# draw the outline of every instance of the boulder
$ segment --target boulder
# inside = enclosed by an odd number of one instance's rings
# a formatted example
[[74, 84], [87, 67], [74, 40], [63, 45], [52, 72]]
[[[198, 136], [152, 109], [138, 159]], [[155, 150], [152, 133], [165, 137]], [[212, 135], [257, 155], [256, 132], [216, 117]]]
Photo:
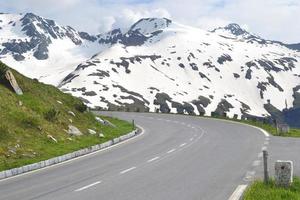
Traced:
[[88, 128], [88, 133], [92, 135], [95, 135], [97, 132], [95, 130], [89, 129]]
[[68, 135], [69, 134], [73, 136], [79, 136], [83, 135], [81, 131], [76, 127], [72, 125], [67, 126], [69, 127], [68, 131]]
[[55, 142], [56, 144], [57, 142], [56, 138], [55, 138], [51, 135], [47, 135], [47, 138]]
[[68, 111], [68, 114], [73, 115], [71, 116], [76, 117], [75, 113], [71, 111]]
[[99, 136], [100, 138], [104, 138], [105, 137], [104, 134], [100, 133]]
[[7, 70], [5, 76], [5, 77], [9, 82], [11, 86], [14, 90], [17, 95], [23, 95], [23, 91], [22, 90], [19, 86], [13, 74], [10, 70]]

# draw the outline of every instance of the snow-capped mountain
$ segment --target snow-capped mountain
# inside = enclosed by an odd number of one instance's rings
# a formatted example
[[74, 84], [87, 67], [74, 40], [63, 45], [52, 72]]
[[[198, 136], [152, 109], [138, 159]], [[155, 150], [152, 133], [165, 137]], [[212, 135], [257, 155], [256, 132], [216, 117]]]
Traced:
[[264, 39], [243, 29], [238, 24], [233, 24], [210, 31], [206, 31], [177, 23], [165, 18], [149, 18], [141, 19], [126, 30], [116, 29], [109, 32], [97, 35], [77, 31], [68, 26], [61, 26], [52, 20], [46, 19], [30, 13], [24, 15], [0, 14], [0, 60], [8, 64], [25, 75], [47, 83], [58, 85], [61, 90], [72, 94], [84, 100], [89, 106], [117, 110], [152, 111], [209, 115], [217, 113], [221, 114], [225, 113], [229, 116], [266, 116], [291, 108], [295, 109], [300, 108], [300, 59], [299, 44], [290, 45], [279, 42]]
[[14, 15], [16, 14], [6, 14], [2, 13], [0, 16], [0, 59], [4, 62], [12, 66], [17, 70], [26, 75], [32, 78], [37, 78], [44, 82], [50, 83], [55, 85], [69, 73], [74, 69], [74, 67], [84, 60], [90, 58], [91, 54], [95, 53], [99, 51], [98, 45], [93, 42], [97, 39], [85, 32], [79, 32], [68, 26], [64, 27], [51, 20], [40, 17], [31, 13]]
[[133, 46], [121, 41], [78, 66], [75, 71], [68, 75], [60, 85], [61, 89], [85, 100], [88, 105], [111, 109], [124, 109], [145, 111], [147, 110], [154, 111], [196, 114], [226, 113], [230, 116], [236, 115], [240, 116], [244, 115], [267, 116], [275, 109], [281, 110], [295, 106], [295, 98], [299, 91], [300, 79], [300, 53], [290, 49], [278, 42], [263, 39], [244, 30], [236, 24], [231, 24], [223, 28], [219, 28], [209, 32], [175, 23], [167, 19], [142, 19], [131, 27], [126, 35], [133, 32], [141, 39]]

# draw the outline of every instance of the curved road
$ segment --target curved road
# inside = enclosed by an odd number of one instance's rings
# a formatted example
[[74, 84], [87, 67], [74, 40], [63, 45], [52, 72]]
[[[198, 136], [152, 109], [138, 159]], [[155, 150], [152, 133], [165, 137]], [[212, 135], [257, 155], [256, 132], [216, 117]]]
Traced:
[[[253, 178], [261, 175], [261, 164], [260, 153], [263, 146], [268, 146], [273, 137], [267, 137], [257, 129], [247, 126], [222, 121], [178, 115], [161, 115], [146, 113], [106, 113], [104, 114], [129, 120], [133, 119], [144, 129], [143, 134], [127, 142], [109, 149], [65, 163], [31, 173], [5, 180], [0, 181], [0, 200], [32, 200], [36, 199], [47, 200], [81, 200], [85, 199], [94, 200], [104, 199], [111, 200], [227, 200], [239, 185], [248, 183]], [[287, 143], [282, 142], [282, 147]], [[278, 152], [278, 147], [273, 149]]]

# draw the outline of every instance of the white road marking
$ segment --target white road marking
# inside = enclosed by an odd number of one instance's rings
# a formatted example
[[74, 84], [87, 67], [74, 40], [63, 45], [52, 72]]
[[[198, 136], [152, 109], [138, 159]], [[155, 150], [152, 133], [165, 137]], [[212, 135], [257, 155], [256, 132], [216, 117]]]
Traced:
[[247, 187], [247, 185], [239, 185], [233, 193], [229, 198], [228, 200], [239, 200], [241, 197], [243, 193]]
[[255, 160], [252, 165], [253, 166], [255, 167], [260, 165], [261, 161], [262, 160]]
[[158, 157], [155, 157], [147, 161], [148, 163], [151, 162], [152, 162], [160, 158], [161, 157], [156, 156]]
[[98, 181], [94, 183], [88, 185], [75, 190], [75, 192], [79, 192], [94, 186], [101, 183], [101, 181]]
[[179, 146], [182, 147], [186, 145], [186, 143], [184, 143]]
[[137, 168], [135, 167], [131, 167], [131, 168], [121, 171], [120, 174], [124, 174]]
[[173, 152], [177, 149], [172, 149], [167, 152], [168, 154]]
[[193, 141], [194, 138], [190, 138], [190, 141]]
[[269, 141], [265, 141], [264, 144], [265, 145], [269, 145]]

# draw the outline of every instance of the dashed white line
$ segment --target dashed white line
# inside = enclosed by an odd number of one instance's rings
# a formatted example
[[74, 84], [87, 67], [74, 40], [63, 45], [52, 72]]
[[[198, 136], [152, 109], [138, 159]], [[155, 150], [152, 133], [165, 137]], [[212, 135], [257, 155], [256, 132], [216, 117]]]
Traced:
[[173, 152], [177, 149], [172, 149], [167, 152], [168, 154]]
[[182, 147], [186, 145], [186, 143], [184, 143], [179, 146]]
[[149, 163], [154, 161], [160, 158], [161, 157], [156, 156], [158, 157], [155, 157], [147, 161]]
[[247, 185], [239, 185], [234, 192], [229, 198], [228, 200], [239, 200], [241, 197], [243, 193], [247, 187]]
[[101, 181], [98, 181], [94, 183], [88, 185], [75, 190], [75, 192], [79, 192], [87, 189], [101, 183]]
[[190, 141], [193, 141], [194, 139], [195, 138], [190, 138]]
[[137, 168], [135, 167], [131, 167], [131, 168], [121, 171], [120, 174], [124, 174], [133, 170]]
[[269, 141], [265, 141], [264, 144], [265, 145], [269, 145]]

